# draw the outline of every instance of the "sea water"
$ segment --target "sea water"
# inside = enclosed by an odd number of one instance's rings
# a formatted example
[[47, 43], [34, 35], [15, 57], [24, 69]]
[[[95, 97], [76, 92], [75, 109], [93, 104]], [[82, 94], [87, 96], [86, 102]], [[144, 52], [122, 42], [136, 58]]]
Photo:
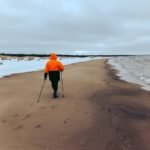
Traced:
[[114, 69], [117, 69], [119, 71], [117, 75], [121, 78], [120, 79], [124, 80], [128, 82], [135, 83], [141, 85], [142, 88], [148, 91], [150, 91], [150, 55], [146, 55], [148, 56], [129, 56], [113, 57], [108, 60], [108, 63], [112, 65]]

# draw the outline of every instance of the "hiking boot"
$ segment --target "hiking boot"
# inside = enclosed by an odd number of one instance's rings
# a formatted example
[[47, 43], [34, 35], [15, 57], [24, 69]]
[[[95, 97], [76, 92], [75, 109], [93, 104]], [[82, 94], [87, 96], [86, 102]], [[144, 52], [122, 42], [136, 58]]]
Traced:
[[56, 92], [54, 92], [53, 97], [53, 98], [57, 98], [58, 97]]

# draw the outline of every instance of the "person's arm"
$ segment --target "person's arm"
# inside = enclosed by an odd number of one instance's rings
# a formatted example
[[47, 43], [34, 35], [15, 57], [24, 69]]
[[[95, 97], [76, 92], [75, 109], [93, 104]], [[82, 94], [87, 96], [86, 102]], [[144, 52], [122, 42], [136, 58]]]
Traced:
[[64, 71], [64, 66], [60, 61], [59, 64], [59, 71]]
[[46, 64], [44, 71], [44, 80], [48, 79], [47, 78], [48, 70], [48, 65]]
[[48, 79], [47, 78], [47, 73], [44, 73], [44, 80]]

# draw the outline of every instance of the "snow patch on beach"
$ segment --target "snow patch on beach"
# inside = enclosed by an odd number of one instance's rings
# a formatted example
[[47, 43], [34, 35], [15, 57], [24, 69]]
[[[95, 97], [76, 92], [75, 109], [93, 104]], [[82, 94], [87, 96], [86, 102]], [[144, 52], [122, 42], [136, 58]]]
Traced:
[[108, 63], [112, 65], [114, 69], [116, 69], [120, 72], [117, 74], [120, 78], [120, 79], [124, 80], [128, 82], [139, 84], [141, 85], [142, 89], [144, 89], [148, 91], [150, 91], [150, 55], [146, 56], [130, 56], [114, 57], [109, 59], [108, 62]]
[[[22, 73], [26, 72], [37, 71], [43, 69], [46, 63], [49, 59], [47, 58], [30, 57], [18, 58], [13, 58], [10, 57], [6, 58], [0, 58], [0, 77], [2, 77], [13, 74], [18, 73]], [[65, 65], [81, 62], [89, 61], [92, 60], [99, 59], [102, 57], [92, 57], [78, 58], [80, 57], [74, 58], [75, 57], [71, 58], [59, 57], [58, 60], [59, 60]]]

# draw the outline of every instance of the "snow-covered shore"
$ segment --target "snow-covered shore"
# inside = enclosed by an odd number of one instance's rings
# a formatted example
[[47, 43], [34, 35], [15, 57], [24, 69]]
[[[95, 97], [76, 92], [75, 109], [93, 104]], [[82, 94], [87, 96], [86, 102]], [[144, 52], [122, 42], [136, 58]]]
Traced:
[[[18, 58], [10, 57], [6, 57], [4, 58], [0, 58], [0, 77], [2, 77], [13, 74], [17, 73], [21, 73], [35, 71], [42, 70], [44, 67], [46, 63], [49, 59], [47, 58], [30, 57]], [[83, 62], [92, 60], [96, 59], [100, 59], [102, 57], [87, 57], [83, 58], [75, 57], [71, 58], [65, 57], [59, 57], [58, 59], [65, 65], [71, 64], [74, 63]]]

